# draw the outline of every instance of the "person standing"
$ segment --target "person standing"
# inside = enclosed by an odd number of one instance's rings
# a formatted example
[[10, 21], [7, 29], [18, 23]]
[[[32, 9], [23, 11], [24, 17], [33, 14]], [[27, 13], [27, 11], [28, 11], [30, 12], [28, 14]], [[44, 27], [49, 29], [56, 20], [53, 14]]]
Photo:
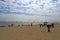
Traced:
[[50, 31], [51, 25], [47, 25], [48, 31], [49, 33]]

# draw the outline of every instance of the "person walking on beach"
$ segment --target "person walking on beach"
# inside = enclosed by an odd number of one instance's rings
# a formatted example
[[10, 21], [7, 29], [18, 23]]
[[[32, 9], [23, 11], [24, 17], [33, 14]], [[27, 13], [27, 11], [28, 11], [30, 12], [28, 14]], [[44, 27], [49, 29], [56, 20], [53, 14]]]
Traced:
[[48, 31], [49, 33], [50, 31], [51, 25], [47, 25]]

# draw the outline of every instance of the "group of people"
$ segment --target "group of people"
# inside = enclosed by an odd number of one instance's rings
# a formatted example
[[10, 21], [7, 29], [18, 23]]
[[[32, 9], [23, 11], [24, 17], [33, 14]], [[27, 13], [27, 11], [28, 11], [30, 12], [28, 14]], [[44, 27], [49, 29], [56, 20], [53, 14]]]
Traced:
[[53, 28], [54, 28], [54, 24], [50, 24], [52, 25], [47, 25], [48, 31], [49, 33], [50, 31], [51, 26]]
[[54, 28], [54, 24], [43, 24], [45, 25], [40, 24], [40, 28], [42, 26], [47, 26], [48, 30], [49, 33], [52, 26], [53, 29]]

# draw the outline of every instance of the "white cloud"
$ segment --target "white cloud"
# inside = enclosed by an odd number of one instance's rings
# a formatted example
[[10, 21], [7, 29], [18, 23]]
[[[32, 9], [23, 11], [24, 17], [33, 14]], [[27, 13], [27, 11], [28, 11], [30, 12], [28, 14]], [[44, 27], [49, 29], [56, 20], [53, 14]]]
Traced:
[[[60, 6], [59, 6], [60, 5], [60, 1], [54, 3], [52, 3], [51, 0], [44, 0], [42, 1], [42, 0], [5, 0], [6, 2], [0, 2], [0, 11], [2, 7], [5, 8], [6, 6], [9, 7], [10, 9], [8, 9], [10, 12], [21, 12], [24, 13], [23, 15], [20, 15], [20, 14], [3, 14], [2, 12], [0, 16], [0, 21], [29, 21], [32, 22], [35, 21], [35, 22], [41, 22], [42, 21], [43, 22], [43, 21], [56, 21], [57, 19], [60, 20], [60, 19], [57, 18], [59, 14], [60, 15], [60, 10], [59, 9], [60, 9]], [[26, 12], [27, 14], [35, 14], [34, 16], [27, 16], [27, 15], [24, 15]], [[46, 19], [45, 16], [41, 16], [41, 15], [52, 15], [49, 17], [46, 16]], [[58, 6], [56, 7], [57, 4], [59, 4]], [[28, 3], [31, 2], [31, 4]], [[5, 9], [3, 9], [4, 11]], [[21, 5], [18, 5], [21, 4]], [[57, 14], [57, 13], [59, 13]], [[15, 2], [15, 3], [14, 3]], [[8, 6], [7, 5], [8, 5]], [[60, 16], [59, 16], [60, 17]], [[56, 20], [55, 20], [56, 19]]]

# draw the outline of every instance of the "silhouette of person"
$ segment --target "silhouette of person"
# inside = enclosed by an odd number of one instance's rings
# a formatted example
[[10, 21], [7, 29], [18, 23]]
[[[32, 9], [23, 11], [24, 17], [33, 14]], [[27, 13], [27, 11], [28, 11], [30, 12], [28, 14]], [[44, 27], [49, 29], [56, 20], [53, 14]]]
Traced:
[[54, 28], [54, 24], [50, 24], [52, 25], [52, 28]]
[[49, 33], [50, 31], [51, 25], [47, 25], [48, 31]]

